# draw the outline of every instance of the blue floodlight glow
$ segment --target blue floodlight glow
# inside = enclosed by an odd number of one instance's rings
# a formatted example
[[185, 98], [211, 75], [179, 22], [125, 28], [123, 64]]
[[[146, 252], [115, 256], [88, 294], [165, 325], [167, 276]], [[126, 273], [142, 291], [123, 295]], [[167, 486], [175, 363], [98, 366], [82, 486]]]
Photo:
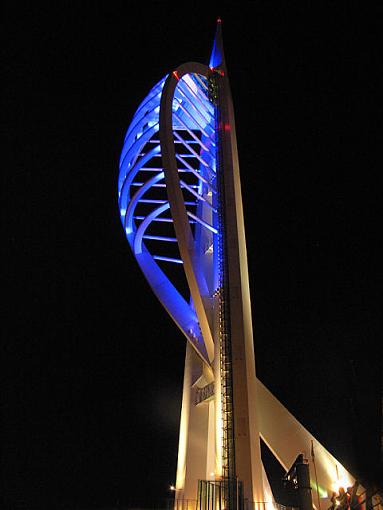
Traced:
[[[177, 324], [202, 357], [207, 361], [207, 353], [196, 313], [192, 301], [187, 302], [164, 271], [176, 266], [182, 269], [183, 259], [174, 255], [177, 239], [173, 227], [164, 169], [161, 156], [160, 127], [160, 111], [162, 94], [167, 75], [152, 88], [139, 106], [127, 131], [121, 153], [118, 189], [120, 215], [126, 236], [135, 257], [152, 289]], [[175, 70], [172, 75], [178, 79], [172, 100], [172, 129], [180, 186], [184, 199], [185, 212], [192, 230], [196, 255], [206, 258], [199, 277], [203, 278], [212, 297], [217, 280], [217, 255], [213, 256], [218, 240], [216, 164], [216, 108], [209, 96], [209, 84], [206, 76], [194, 73], [183, 74], [180, 78]]]

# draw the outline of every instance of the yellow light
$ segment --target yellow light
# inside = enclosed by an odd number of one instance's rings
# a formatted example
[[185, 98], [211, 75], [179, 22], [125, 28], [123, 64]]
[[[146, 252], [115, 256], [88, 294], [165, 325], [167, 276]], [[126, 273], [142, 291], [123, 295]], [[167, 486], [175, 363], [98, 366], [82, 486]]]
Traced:
[[332, 491], [338, 493], [340, 488], [347, 489], [347, 487], [353, 486], [354, 482], [350, 476], [350, 475], [345, 469], [342, 465], [337, 465], [337, 464], [333, 467], [335, 467], [335, 472], [333, 476], [333, 482], [331, 486]]
[[170, 485], [170, 490], [172, 491], [176, 491], [176, 487], [174, 485]]
[[353, 482], [348, 478], [344, 477], [342, 477], [337, 480], [333, 482], [332, 486], [332, 490], [335, 492], [339, 493], [339, 489], [342, 487], [346, 490], [347, 487], [353, 486]]

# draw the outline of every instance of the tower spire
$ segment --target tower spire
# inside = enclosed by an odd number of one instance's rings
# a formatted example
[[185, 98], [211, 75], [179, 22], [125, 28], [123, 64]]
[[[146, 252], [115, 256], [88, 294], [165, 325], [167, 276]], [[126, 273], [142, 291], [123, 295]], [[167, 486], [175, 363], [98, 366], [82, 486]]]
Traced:
[[212, 50], [209, 63], [209, 68], [216, 68], [218, 67], [225, 68], [225, 60], [223, 44], [222, 27], [222, 21], [220, 17], [217, 18], [216, 32], [215, 36]]

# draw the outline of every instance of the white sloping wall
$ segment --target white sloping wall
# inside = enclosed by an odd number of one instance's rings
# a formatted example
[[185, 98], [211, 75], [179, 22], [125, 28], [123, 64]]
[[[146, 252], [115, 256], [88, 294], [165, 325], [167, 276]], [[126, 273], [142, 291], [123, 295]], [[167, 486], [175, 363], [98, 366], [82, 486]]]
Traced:
[[[354, 485], [355, 479], [339, 461], [304, 427], [298, 421], [257, 378], [257, 406], [260, 435], [271, 451], [283, 467], [287, 470], [291, 467], [298, 454], [303, 453], [305, 458], [309, 461], [311, 483], [314, 505], [318, 507], [318, 500], [314, 466], [311, 454], [312, 444], [315, 458], [316, 471], [320, 497], [325, 499], [341, 486], [345, 488]], [[323, 501], [322, 510], [327, 502]]]

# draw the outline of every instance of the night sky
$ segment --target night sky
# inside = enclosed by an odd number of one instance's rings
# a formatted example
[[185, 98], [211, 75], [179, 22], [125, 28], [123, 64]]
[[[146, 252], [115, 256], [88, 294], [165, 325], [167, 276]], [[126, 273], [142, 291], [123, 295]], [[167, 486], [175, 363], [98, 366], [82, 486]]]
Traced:
[[364, 480], [377, 480], [379, 469], [382, 277], [380, 204], [382, 199], [381, 160], [375, 156], [381, 149], [381, 87], [378, 83], [382, 57], [382, 4], [373, 2], [363, 11], [363, 2], [329, 2], [251, 2], [215, 7], [213, 3], [115, 2], [8, 2], [5, 11], [5, 85], [3, 94], [6, 122], [2, 177], [4, 275], [9, 283], [4, 307], [5, 368], [2, 372], [4, 508], [94, 508], [118, 504], [148, 506], [170, 496], [168, 488], [175, 478], [185, 339], [153, 295], [131, 253], [120, 222], [117, 204], [118, 161], [124, 134], [140, 101], [163, 75], [185, 61], [208, 62], [218, 14], [222, 17], [226, 56], [235, 104], [252, 298], [257, 370], [259, 378], [331, 452]]

